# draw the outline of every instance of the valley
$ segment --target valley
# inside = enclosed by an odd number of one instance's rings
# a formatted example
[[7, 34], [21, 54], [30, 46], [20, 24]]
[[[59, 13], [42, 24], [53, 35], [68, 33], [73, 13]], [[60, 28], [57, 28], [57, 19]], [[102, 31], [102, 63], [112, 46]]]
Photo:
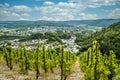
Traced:
[[40, 27], [40, 23], [35, 24], [31, 23], [29, 24], [25, 22], [21, 22], [17, 21], [19, 22], [9, 22], [0, 23], [3, 26], [0, 26], [0, 76], [0, 80], [86, 80], [90, 79], [95, 80], [102, 79], [106, 80], [113, 79], [118, 80], [120, 79], [119, 66], [120, 58], [119, 51], [120, 43], [119, 45], [120, 35], [120, 22], [114, 23], [107, 27], [96, 26], [92, 26], [85, 24], [74, 25], [70, 25], [66, 24], [61, 26], [54, 24], [50, 24], [46, 23]]

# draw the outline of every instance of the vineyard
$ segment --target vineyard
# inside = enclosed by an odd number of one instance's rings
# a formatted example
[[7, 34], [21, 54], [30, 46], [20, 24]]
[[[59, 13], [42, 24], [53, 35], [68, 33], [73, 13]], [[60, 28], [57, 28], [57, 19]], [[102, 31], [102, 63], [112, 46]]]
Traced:
[[120, 80], [120, 0], [0, 0], [0, 80]]
[[120, 80], [120, 61], [116, 59], [116, 57], [113, 51], [111, 50], [110, 50], [108, 55], [101, 53], [99, 47], [100, 49], [100, 46], [98, 42], [97, 41], [93, 41], [92, 45], [87, 51], [80, 55], [80, 65], [82, 70], [84, 71], [85, 75], [85, 80]]
[[[37, 47], [33, 50], [26, 50], [25, 45], [21, 44], [18, 49], [13, 49], [12, 46], [10, 46], [4, 47], [0, 54], [0, 65], [6, 67], [9, 72], [10, 70], [12, 74], [7, 76], [9, 80], [120, 80], [120, 61], [116, 59], [116, 57], [113, 51], [111, 50], [109, 51], [109, 55], [104, 54], [100, 52], [100, 46], [98, 42], [97, 41], [93, 41], [92, 46], [85, 52], [77, 56], [69, 51], [65, 50], [64, 49], [62, 46], [57, 47], [53, 49], [49, 47], [47, 47], [43, 44], [42, 43], [38, 43]], [[26, 78], [14, 78], [10, 79], [10, 75], [11, 76], [16, 74], [20, 74], [18, 76], [22, 75], [22, 77], [26, 75]], [[0, 71], [0, 74], [5, 74], [4, 71], [4, 67], [3, 70]], [[71, 78], [71, 76], [76, 76], [73, 78]], [[3, 79], [6, 80], [7, 80], [7, 79]], [[81, 77], [82, 75], [82, 79]]]
[[[69, 52], [71, 51], [66, 51], [62, 48], [64, 47], [58, 47], [55, 49], [47, 48], [42, 44], [40, 42], [40, 45], [39, 43], [35, 49], [30, 51], [26, 50], [25, 45], [19, 45], [21, 46], [17, 49], [12, 49], [12, 47], [10, 46], [4, 47], [3, 50], [0, 55], [1, 65], [3, 65], [2, 62], [5, 62], [7, 67], [8, 67], [10, 71], [14, 71], [16, 70], [19, 74], [28, 75], [29, 75], [30, 72], [34, 72], [35, 75], [33, 79], [32, 77], [32, 80], [41, 80], [46, 79], [44, 80], [48, 79], [48, 80], [55, 79], [51, 77], [50, 78], [46, 76], [49, 75], [53, 73], [60, 75], [58, 74], [62, 75], [57, 77], [59, 78], [57, 79], [66, 80], [68, 75], [71, 74], [71, 70], [73, 65], [76, 61], [77, 57], [73, 54]], [[29, 79], [31, 79], [30, 77]]]

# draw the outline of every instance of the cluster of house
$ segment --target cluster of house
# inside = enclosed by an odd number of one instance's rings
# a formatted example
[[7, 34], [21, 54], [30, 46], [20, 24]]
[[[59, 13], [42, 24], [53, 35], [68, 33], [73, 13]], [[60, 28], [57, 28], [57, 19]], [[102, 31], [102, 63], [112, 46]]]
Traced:
[[[19, 39], [10, 40], [9, 42], [13, 49], [14, 48], [15, 49], [20, 47], [21, 44], [24, 44], [25, 45], [27, 50], [32, 50], [37, 47], [38, 43], [42, 43], [45, 44], [46, 48], [50, 47], [51, 48], [53, 49], [57, 46], [63, 46], [64, 48], [64, 50], [70, 50], [70, 52], [75, 53], [77, 53], [79, 51], [79, 47], [75, 42], [76, 37], [74, 36], [69, 39], [67, 40], [62, 39], [62, 42], [64, 43], [60, 44], [59, 42], [50, 43], [46, 43], [46, 40], [48, 39], [41, 40], [37, 41], [39, 40], [31, 40], [23, 42], [19, 42]], [[8, 43], [4, 43], [4, 46], [8, 45], [6, 44]]]

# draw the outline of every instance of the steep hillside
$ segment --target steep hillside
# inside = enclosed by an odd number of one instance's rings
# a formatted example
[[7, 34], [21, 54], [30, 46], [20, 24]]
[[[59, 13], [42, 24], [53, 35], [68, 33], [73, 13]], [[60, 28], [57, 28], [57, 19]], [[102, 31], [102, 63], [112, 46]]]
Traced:
[[115, 23], [111, 25], [107, 28], [103, 28], [101, 31], [93, 33], [93, 34], [89, 36], [85, 36], [80, 38], [81, 37], [77, 37], [76, 42], [78, 44], [81, 46], [80, 51], [82, 52], [86, 50], [87, 50], [88, 47], [91, 46], [92, 41], [96, 39], [100, 44], [101, 46], [101, 52], [104, 53], [108, 54], [109, 50], [113, 50], [115, 53], [118, 59], [119, 57], [120, 59], [120, 22], [116, 23]]

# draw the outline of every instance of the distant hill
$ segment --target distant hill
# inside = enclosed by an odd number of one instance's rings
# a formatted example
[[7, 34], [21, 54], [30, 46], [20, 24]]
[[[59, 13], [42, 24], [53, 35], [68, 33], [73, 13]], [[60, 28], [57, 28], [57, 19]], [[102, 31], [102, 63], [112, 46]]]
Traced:
[[96, 32], [89, 36], [85, 37], [81, 39], [78, 37], [77, 36], [76, 43], [79, 44], [81, 46], [80, 51], [83, 52], [90, 46], [91, 46], [91, 44], [93, 40], [97, 40], [99, 42], [100, 46], [101, 52], [104, 53], [108, 54], [109, 52], [109, 50], [113, 50], [115, 53], [118, 59], [119, 58], [120, 60], [120, 22], [116, 22], [118, 23], [115, 23], [106, 28], [104, 28], [100, 31]]
[[98, 19], [96, 20], [77, 20], [65, 21], [64, 23], [71, 25], [73, 25], [86, 24], [92, 26], [106, 27], [116, 22], [119, 22], [120, 20], [120, 19]]
[[120, 19], [99, 19], [95, 20], [77, 20], [63, 21], [47, 21], [43, 20], [37, 21], [0, 21], [0, 28], [3, 27], [8, 28], [23, 27], [31, 27], [38, 26], [36, 27], [45, 26], [53, 26], [64, 27], [68, 26], [66, 27], [72, 26], [84, 24], [91, 26], [106, 27], [112, 24], [112, 23], [119, 22], [120, 20]]
[[63, 23], [61, 23], [53, 21], [0, 21], [0, 28], [26, 28], [31, 27], [31, 28], [45, 26], [50, 26], [48, 27], [52, 26], [63, 27], [67, 27], [72, 26], [74, 25], [70, 25]]

